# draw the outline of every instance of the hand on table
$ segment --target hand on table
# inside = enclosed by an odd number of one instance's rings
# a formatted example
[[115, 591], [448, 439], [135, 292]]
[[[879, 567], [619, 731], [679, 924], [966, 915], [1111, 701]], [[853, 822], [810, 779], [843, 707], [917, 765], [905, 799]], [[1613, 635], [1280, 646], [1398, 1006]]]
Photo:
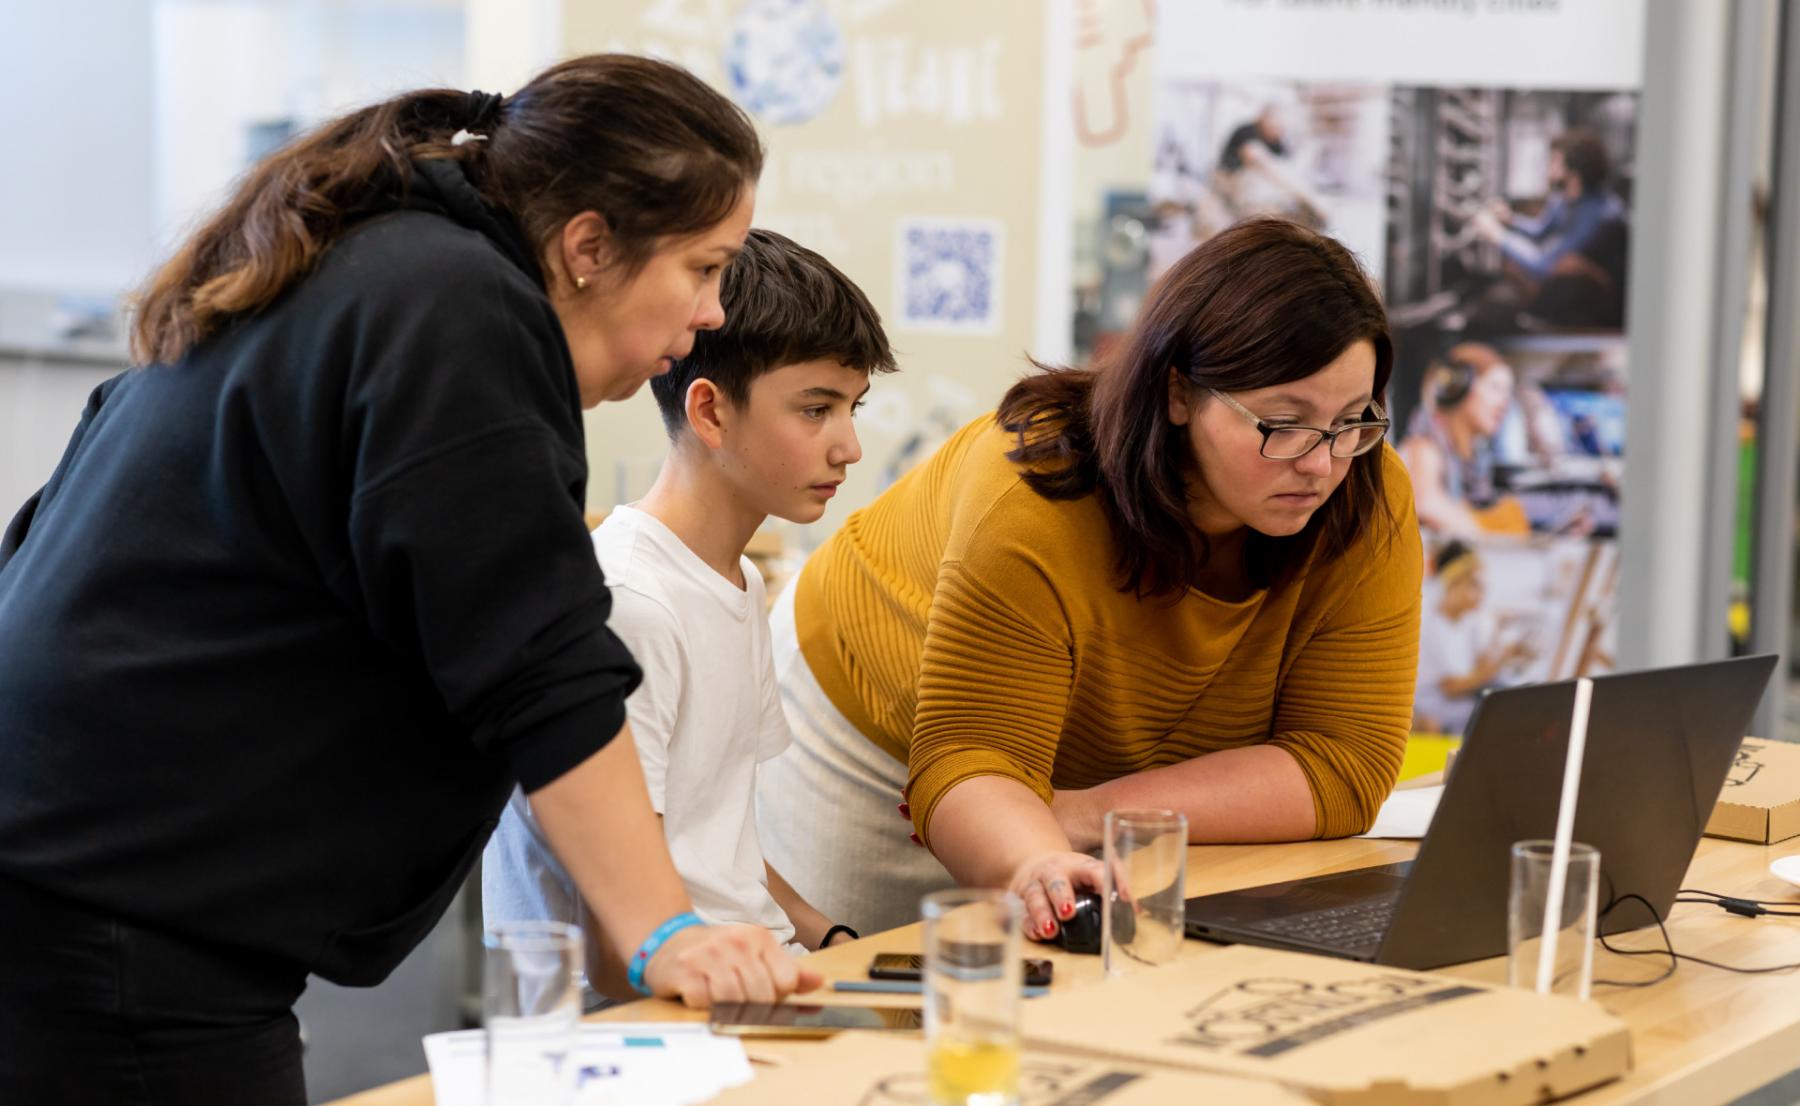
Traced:
[[1074, 914], [1074, 895], [1079, 890], [1102, 891], [1102, 861], [1077, 852], [1058, 852], [1040, 855], [1021, 864], [1009, 882], [1009, 889], [1023, 901], [1026, 910], [1025, 933], [1034, 940], [1047, 941], [1056, 935], [1060, 923]]
[[722, 1002], [774, 1003], [791, 993], [810, 991], [822, 985], [820, 973], [802, 968], [775, 940], [766, 928], [744, 925], [702, 925], [681, 929], [659, 947], [646, 966], [644, 980], [656, 997], [677, 998], [689, 1006], [703, 1007]]

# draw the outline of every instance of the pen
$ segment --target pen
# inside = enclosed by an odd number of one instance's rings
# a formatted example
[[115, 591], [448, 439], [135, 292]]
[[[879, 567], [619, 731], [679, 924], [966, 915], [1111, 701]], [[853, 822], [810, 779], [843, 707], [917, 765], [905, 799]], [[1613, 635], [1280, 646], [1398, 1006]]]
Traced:
[[[876, 993], [891, 994], [922, 994], [922, 983], [917, 981], [891, 980], [840, 980], [832, 983], [832, 990], [839, 992]], [[1050, 988], [1043, 986], [1024, 986], [1021, 990], [1021, 996], [1028, 998], [1040, 997], [1049, 993]]]

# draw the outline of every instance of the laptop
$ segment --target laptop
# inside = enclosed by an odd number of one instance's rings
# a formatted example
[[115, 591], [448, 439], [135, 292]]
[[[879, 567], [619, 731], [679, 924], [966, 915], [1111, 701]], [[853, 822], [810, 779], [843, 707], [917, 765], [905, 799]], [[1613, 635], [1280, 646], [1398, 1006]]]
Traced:
[[[1491, 690], [1478, 702], [1431, 825], [1414, 860], [1188, 899], [1185, 928], [1190, 938], [1282, 948], [1414, 969], [1427, 969], [1500, 955], [1506, 951], [1510, 848], [1516, 840], [1553, 838], [1575, 685], [1572, 681]], [[1659, 918], [1666, 917], [1733, 762], [1738, 746], [1777, 662], [1767, 654], [1685, 666], [1595, 677], [1573, 837], [1601, 851], [1600, 908], [1630, 894], [1643, 895]], [[1631, 901], [1605, 916], [1600, 929], [1608, 934], [1653, 924], [1644, 905]]]

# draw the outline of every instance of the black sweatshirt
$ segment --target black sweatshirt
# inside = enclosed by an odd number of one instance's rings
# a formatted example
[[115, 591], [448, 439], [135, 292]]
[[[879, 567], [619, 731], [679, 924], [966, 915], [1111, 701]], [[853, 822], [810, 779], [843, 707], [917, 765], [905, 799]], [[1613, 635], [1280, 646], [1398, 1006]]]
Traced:
[[535, 790], [600, 749], [620, 728], [639, 670], [605, 623], [611, 604], [584, 525], [585, 455], [576, 377], [531, 250], [510, 218], [486, 209], [452, 162], [421, 162], [404, 205], [362, 221], [275, 303], [198, 346], [178, 363], [131, 370], [96, 389], [57, 471], [0, 538], [0, 873], [147, 925], [252, 951], [348, 984], [378, 983], [431, 928], [479, 853], [515, 780]]

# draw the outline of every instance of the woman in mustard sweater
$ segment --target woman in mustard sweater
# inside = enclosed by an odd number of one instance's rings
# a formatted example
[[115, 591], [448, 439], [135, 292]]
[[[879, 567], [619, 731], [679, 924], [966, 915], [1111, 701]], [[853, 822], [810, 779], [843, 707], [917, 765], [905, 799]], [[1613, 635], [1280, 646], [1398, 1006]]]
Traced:
[[1188, 254], [1153, 290], [1128, 340], [1095, 368], [1033, 374], [839, 530], [809, 561], [774, 613], [776, 666], [796, 742], [761, 773], [759, 828], [767, 856], [811, 902], [867, 931], [914, 921], [920, 894], [954, 883], [1011, 888], [1025, 900], [1032, 936], [1052, 937], [1079, 889], [1100, 887], [1100, 863], [1091, 857], [1107, 809], [1161, 807], [1185, 813], [1193, 842], [1283, 841], [1364, 832], [1396, 780], [1412, 710], [1423, 563], [1409, 480], [1390, 447], [1380, 400], [1392, 367], [1392, 343], [1381, 301], [1351, 254], [1331, 239], [1277, 219], [1241, 223]]

